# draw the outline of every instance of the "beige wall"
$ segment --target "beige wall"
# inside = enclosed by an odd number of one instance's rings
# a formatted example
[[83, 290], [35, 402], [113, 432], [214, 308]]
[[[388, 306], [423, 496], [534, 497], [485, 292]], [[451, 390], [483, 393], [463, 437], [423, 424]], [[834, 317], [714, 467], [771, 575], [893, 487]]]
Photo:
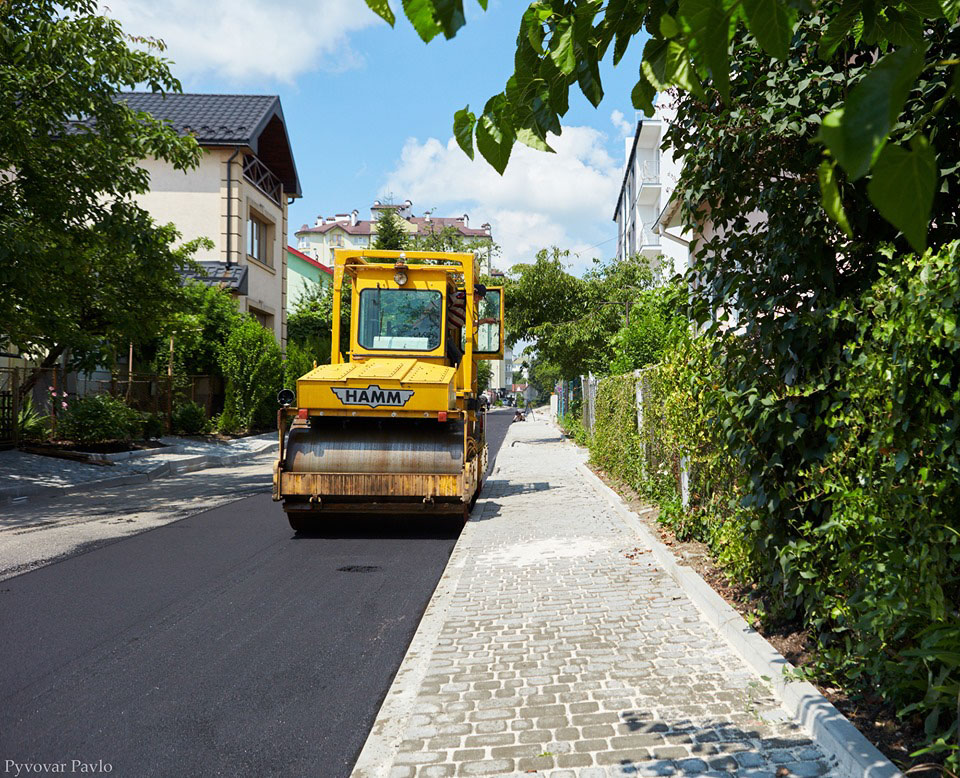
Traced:
[[[207, 148], [199, 167], [186, 173], [175, 170], [171, 165], [150, 158], [141, 164], [150, 173], [151, 191], [139, 197], [140, 203], [161, 223], [174, 222], [185, 241], [208, 236], [214, 243], [214, 249], [200, 249], [195, 256], [199, 260], [226, 261], [229, 242], [229, 260], [248, 267], [248, 295], [237, 299], [239, 308], [262, 319], [267, 317], [278, 343], [285, 349], [286, 333], [286, 257], [287, 211], [286, 202], [279, 206], [242, 176], [242, 153], [236, 155], [230, 165], [231, 182], [228, 188], [228, 161], [237, 149]], [[248, 217], [253, 213], [269, 225], [269, 262], [263, 264], [248, 255]], [[228, 199], [231, 213], [228, 225]]]

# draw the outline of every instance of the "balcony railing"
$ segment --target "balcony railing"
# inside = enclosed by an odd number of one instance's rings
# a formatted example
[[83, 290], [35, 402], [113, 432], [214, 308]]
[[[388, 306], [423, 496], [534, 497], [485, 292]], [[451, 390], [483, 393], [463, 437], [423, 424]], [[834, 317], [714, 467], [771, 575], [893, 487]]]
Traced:
[[282, 204], [283, 192], [282, 182], [266, 166], [259, 158], [252, 154], [244, 157], [243, 172], [244, 177], [274, 202], [278, 206]]

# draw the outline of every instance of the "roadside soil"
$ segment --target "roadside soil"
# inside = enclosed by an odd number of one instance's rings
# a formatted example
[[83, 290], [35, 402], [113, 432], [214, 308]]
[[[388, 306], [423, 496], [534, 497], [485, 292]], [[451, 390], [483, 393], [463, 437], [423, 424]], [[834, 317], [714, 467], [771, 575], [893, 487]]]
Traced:
[[[707, 546], [699, 541], [680, 541], [670, 528], [658, 523], [659, 509], [645, 500], [624, 482], [589, 463], [591, 470], [616, 492], [656, 537], [664, 543], [682, 563], [692, 568], [790, 662], [799, 668], [809, 664], [816, 646], [816, 638], [797, 625], [764, 626], [754, 617], [761, 598], [756, 587], [731, 583], [726, 575], [714, 562]], [[851, 692], [825, 685], [810, 679], [823, 695], [847, 717], [862, 734], [904, 772], [909, 771], [912, 778], [958, 778], [943, 769], [942, 762], [929, 756], [911, 758], [910, 754], [922, 747], [924, 740], [923, 723], [921, 719], [901, 721], [896, 718], [895, 710], [877, 695]]]

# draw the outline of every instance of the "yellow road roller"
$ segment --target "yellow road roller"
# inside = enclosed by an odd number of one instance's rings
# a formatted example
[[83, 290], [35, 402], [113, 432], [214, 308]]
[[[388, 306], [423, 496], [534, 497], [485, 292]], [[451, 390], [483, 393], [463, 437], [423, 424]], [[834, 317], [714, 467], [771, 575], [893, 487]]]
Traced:
[[[487, 463], [484, 418], [478, 398], [478, 361], [503, 358], [503, 289], [480, 284], [475, 255], [464, 253], [351, 250], [336, 250], [334, 267], [331, 364], [317, 366], [296, 381], [296, 391], [281, 391], [278, 423], [280, 442], [273, 483], [273, 499], [281, 502], [294, 531], [315, 529], [324, 518], [349, 514], [442, 514], [466, 518], [478, 494]], [[342, 355], [340, 326], [345, 280], [349, 279], [350, 319], [349, 352]]]

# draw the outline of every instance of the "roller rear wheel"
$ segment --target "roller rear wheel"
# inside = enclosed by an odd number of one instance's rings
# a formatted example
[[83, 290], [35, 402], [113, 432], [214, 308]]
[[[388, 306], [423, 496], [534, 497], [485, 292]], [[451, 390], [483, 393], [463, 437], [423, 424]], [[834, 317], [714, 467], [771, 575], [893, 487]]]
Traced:
[[314, 521], [311, 517], [303, 515], [296, 515], [288, 512], [287, 517], [290, 525], [293, 530], [298, 533], [307, 532], [316, 526]]

